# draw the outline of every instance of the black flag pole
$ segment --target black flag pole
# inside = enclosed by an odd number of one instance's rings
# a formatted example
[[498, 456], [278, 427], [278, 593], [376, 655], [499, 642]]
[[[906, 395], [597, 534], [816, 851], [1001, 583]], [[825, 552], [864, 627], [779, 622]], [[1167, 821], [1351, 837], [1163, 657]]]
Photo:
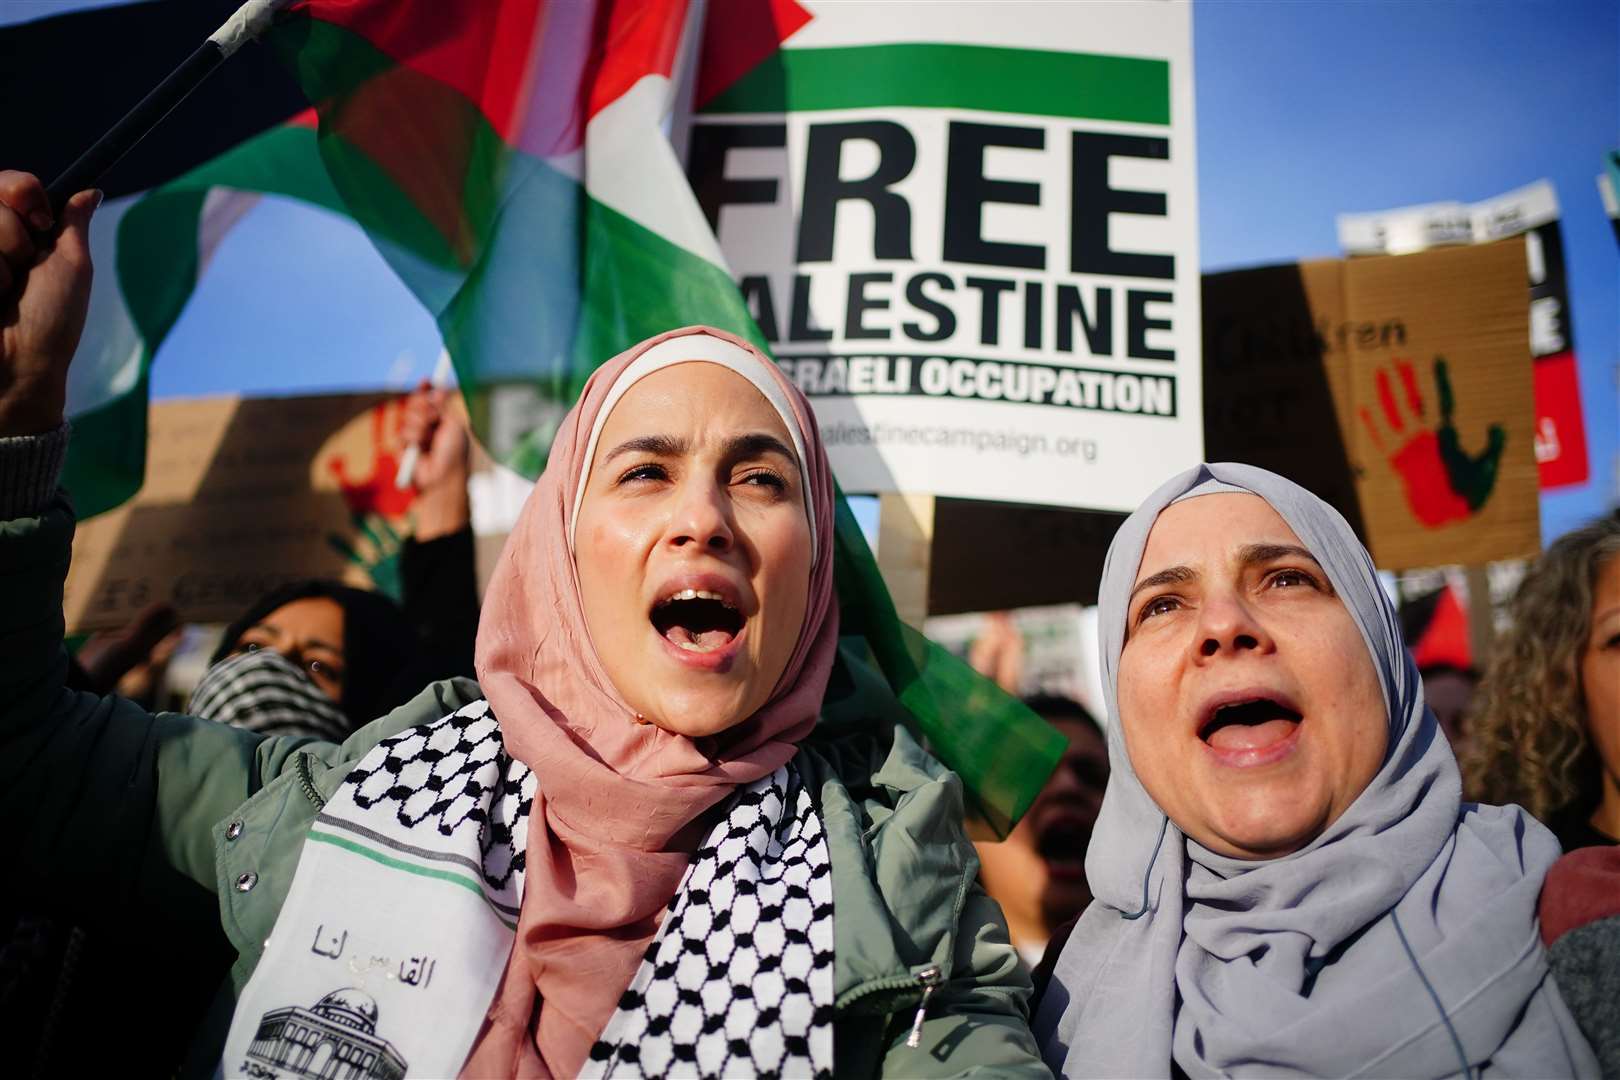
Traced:
[[59, 216], [67, 200], [76, 192], [94, 186], [100, 178], [243, 44], [258, 38], [270, 24], [276, 13], [292, 0], [247, 0], [231, 17], [110, 129], [49, 184], [47, 191], [52, 213]]

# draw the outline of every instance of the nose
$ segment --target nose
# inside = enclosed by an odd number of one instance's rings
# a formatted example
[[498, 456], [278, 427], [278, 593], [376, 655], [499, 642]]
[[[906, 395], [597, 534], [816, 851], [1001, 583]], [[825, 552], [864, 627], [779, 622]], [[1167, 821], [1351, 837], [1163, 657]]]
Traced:
[[670, 524], [668, 541], [671, 546], [679, 548], [697, 547], [714, 554], [722, 554], [731, 550], [735, 541], [729, 503], [724, 487], [712, 478], [692, 476], [681, 486]]
[[1208, 661], [1224, 654], [1232, 655], [1269, 652], [1275, 645], [1244, 599], [1234, 591], [1206, 594], [1202, 605], [1196, 638], [1198, 661]]

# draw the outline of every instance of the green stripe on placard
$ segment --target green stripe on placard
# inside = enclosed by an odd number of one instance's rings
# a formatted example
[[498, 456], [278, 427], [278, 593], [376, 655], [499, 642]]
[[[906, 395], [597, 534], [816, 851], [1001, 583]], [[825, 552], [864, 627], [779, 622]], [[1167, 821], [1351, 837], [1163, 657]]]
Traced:
[[470, 878], [447, 870], [425, 867], [401, 860], [354, 841], [312, 829], [307, 835], [307, 839], [344, 849], [385, 866], [418, 876], [442, 880], [461, 887], [477, 895], [503, 924], [515, 930], [517, 925], [491, 903], [481, 887]]
[[886, 107], [956, 108], [1018, 114], [1168, 125], [1171, 119], [1169, 61], [1136, 57], [944, 44], [891, 44], [832, 48], [781, 48], [699, 111], [704, 114], [771, 113]]

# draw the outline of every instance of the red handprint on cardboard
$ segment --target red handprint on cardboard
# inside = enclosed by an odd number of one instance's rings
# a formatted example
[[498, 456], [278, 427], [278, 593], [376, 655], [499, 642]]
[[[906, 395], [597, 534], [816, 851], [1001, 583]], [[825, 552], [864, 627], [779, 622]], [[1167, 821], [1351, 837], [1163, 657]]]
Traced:
[[414, 488], [399, 488], [395, 481], [403, 446], [402, 426], [406, 405], [404, 397], [375, 405], [371, 410], [370, 469], [363, 474], [351, 474], [346, 455], [336, 454], [327, 462], [328, 468], [339, 484], [340, 492], [351, 512], [356, 515], [374, 514], [397, 519], [409, 509], [416, 495]]
[[1406, 414], [1399, 403], [1387, 369], [1380, 369], [1375, 376], [1379, 405], [1397, 448], [1391, 454], [1370, 409], [1362, 405], [1359, 416], [1374, 444], [1401, 477], [1406, 501], [1414, 516], [1427, 527], [1436, 528], [1469, 518], [1483, 507], [1495, 489], [1507, 436], [1503, 425], [1492, 423], [1487, 429], [1485, 449], [1472, 456], [1464, 450], [1453, 420], [1455, 401], [1445, 358], [1436, 356], [1433, 367], [1441, 414], [1439, 427], [1429, 430], [1425, 406], [1411, 361], [1398, 358], [1393, 362], [1401, 384]]
[[328, 544], [369, 577], [377, 590], [398, 600], [402, 593], [400, 565], [403, 538], [389, 519], [398, 520], [411, 508], [418, 494], [414, 487], [399, 489], [395, 480], [405, 442], [402, 430], [406, 407], [404, 397], [379, 403], [371, 407], [367, 451], [336, 451], [325, 463], [350, 513], [354, 531], [351, 535], [327, 534]]

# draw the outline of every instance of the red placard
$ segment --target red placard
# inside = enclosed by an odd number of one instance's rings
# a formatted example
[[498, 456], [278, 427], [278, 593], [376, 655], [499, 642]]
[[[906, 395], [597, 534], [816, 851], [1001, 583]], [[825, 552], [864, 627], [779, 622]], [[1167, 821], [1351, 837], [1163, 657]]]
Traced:
[[1534, 367], [1536, 422], [1535, 447], [1539, 470], [1540, 488], [1545, 489], [1584, 483], [1589, 475], [1589, 462], [1579, 392], [1578, 369], [1574, 352], [1567, 351], [1535, 360]]

